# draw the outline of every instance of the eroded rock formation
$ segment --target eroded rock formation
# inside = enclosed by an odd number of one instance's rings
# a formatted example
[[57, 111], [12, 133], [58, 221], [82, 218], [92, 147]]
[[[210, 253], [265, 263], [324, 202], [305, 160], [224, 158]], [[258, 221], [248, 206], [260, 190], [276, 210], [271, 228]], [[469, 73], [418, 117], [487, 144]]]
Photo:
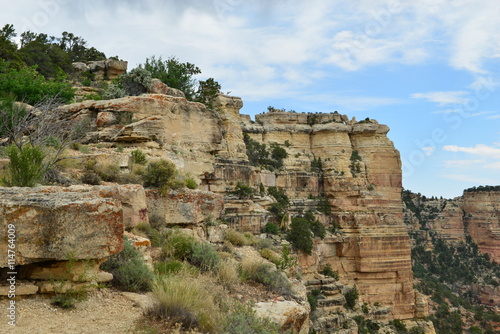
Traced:
[[471, 237], [482, 253], [490, 255], [491, 260], [500, 264], [500, 191], [465, 191], [463, 196], [452, 199], [430, 199], [407, 192], [405, 202], [405, 220], [411, 230], [418, 231], [428, 237], [433, 236], [451, 242], [465, 241], [467, 236]]
[[[202, 191], [194, 192], [181, 198], [174, 194], [172, 198], [156, 199], [154, 193], [148, 191], [148, 211], [162, 211], [165, 224], [171, 216], [181, 225], [207, 220], [206, 211], [213, 211], [216, 219], [225, 207], [222, 216], [230, 226], [242, 231], [259, 232], [271, 217], [269, 209], [274, 200], [265, 194], [266, 188], [276, 186], [284, 189], [291, 201], [285, 226], [293, 216], [309, 209], [316, 210], [321, 199], [329, 208], [328, 213], [315, 211], [316, 215], [331, 231], [324, 240], [317, 239], [311, 256], [302, 254], [299, 258], [305, 279], [314, 278], [318, 270], [328, 264], [340, 273], [341, 280], [358, 287], [362, 302], [380, 304], [386, 308], [387, 318], [411, 318], [424, 315], [417, 312], [415, 293], [412, 286], [412, 279], [409, 236], [403, 222], [401, 195], [401, 165], [398, 152], [387, 136], [389, 128], [369, 119], [359, 122], [337, 113], [327, 114], [314, 114], [273, 112], [257, 115], [256, 123], [238, 113], [243, 103], [240, 98], [220, 95], [214, 103], [215, 109], [209, 109], [202, 104], [188, 101], [181, 95], [157, 83], [151, 94], [104, 101], [86, 101], [62, 107], [56, 110], [64, 118], [89, 125], [83, 144], [103, 143], [125, 148], [124, 157], [133, 149], [140, 148], [146, 152], [151, 160], [164, 158], [172, 161], [185, 173], [190, 173], [198, 178]], [[270, 170], [262, 166], [254, 166], [248, 159], [244, 136], [269, 147], [276, 145], [286, 150], [287, 156], [283, 161], [283, 167]], [[264, 191], [261, 195], [239, 198], [232, 193], [238, 183]], [[182, 207], [197, 207], [195, 216], [182, 214]]]

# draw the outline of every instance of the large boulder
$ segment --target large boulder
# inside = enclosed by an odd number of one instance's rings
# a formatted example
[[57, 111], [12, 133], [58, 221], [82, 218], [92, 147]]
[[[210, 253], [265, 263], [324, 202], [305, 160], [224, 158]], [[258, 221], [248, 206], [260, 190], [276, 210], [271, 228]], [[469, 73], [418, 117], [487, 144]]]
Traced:
[[258, 317], [267, 318], [278, 324], [283, 332], [288, 331], [294, 334], [305, 334], [309, 333], [309, 310], [308, 306], [300, 304], [294, 301], [287, 301], [285, 300], [281, 301], [277, 300], [272, 302], [262, 302], [256, 303], [254, 309]]
[[152, 223], [173, 226], [177, 225], [194, 227], [202, 223], [210, 220], [219, 218], [222, 214], [224, 209], [224, 201], [222, 195], [207, 191], [185, 189], [181, 189], [176, 191], [172, 191], [167, 194], [163, 195], [157, 190], [146, 190], [148, 206], [148, 213]]
[[[121, 251], [123, 247], [123, 217], [121, 204], [117, 199], [92, 196], [73, 192], [47, 191], [48, 186], [37, 188], [0, 188], [0, 252], [7, 255], [9, 249], [16, 251], [10, 261], [6, 255], [0, 259], [0, 267], [6, 267], [13, 264], [19, 265], [50, 260], [87, 259], [101, 259]], [[13, 240], [10, 244], [7, 240]]]

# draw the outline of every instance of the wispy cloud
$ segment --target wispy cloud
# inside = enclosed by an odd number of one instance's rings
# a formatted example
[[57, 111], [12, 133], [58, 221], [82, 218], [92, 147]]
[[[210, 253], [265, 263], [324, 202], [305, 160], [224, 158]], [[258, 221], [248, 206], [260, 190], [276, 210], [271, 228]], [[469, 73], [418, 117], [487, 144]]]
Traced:
[[[470, 93], [466, 91], [431, 91], [433, 92], [419, 93], [415, 93], [410, 95], [411, 98], [418, 99], [422, 99], [426, 100], [430, 102], [438, 103], [438, 105], [442, 106], [454, 104], [465, 104], [469, 99], [465, 97]], [[442, 112], [452, 112], [454, 109], [448, 109]]]
[[500, 170], [500, 162], [493, 162], [495, 163], [490, 163], [485, 165], [484, 167], [489, 169]]
[[454, 180], [476, 184], [494, 184], [499, 181], [493, 178], [472, 176], [468, 174], [442, 174], [441, 177]]
[[479, 144], [473, 147], [463, 147], [455, 145], [445, 145], [443, 148], [444, 151], [455, 152], [462, 152], [470, 154], [488, 157], [493, 158], [500, 158], [500, 148], [497, 146], [492, 146], [481, 144]]
[[472, 165], [483, 164], [487, 161], [483, 160], [445, 160], [444, 163], [448, 166], [456, 166], [460, 167], [463, 166], [467, 166], [467, 167]]

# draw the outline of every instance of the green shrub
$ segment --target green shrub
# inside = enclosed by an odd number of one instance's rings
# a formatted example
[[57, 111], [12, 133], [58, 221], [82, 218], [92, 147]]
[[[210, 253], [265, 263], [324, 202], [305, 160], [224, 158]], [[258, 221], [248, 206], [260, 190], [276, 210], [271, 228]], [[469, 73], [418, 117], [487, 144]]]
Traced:
[[81, 144], [77, 142], [73, 142], [70, 146], [71, 149], [78, 151], [80, 150]]
[[279, 229], [277, 225], [276, 224], [272, 222], [268, 222], [264, 227], [262, 230], [263, 233], [273, 234], [276, 235], [279, 233]]
[[241, 199], [246, 199], [250, 198], [254, 195], [255, 191], [254, 189], [239, 182], [238, 182], [235, 188], [232, 193], [236, 195]]
[[290, 231], [288, 232], [287, 239], [292, 245], [296, 250], [302, 251], [306, 254], [310, 255], [312, 253], [313, 243], [312, 234], [310, 229], [309, 222], [305, 219], [301, 217], [294, 217], [290, 225]]
[[52, 305], [57, 306], [63, 309], [73, 309], [77, 302], [85, 301], [87, 298], [87, 291], [85, 288], [75, 289], [71, 288], [62, 293], [65, 283], [64, 281], [60, 287], [55, 287], [55, 295], [51, 303]]
[[242, 264], [242, 275], [244, 279], [254, 281], [260, 283], [264, 285], [273, 292], [278, 293], [284, 295], [289, 295], [292, 293], [291, 288], [291, 284], [284, 274], [277, 270], [275, 270], [271, 264], [261, 262], [245, 261]]
[[161, 193], [165, 194], [171, 189], [176, 189], [185, 186], [183, 182], [179, 180], [179, 175], [177, 170], [174, 164], [166, 160], [162, 160], [158, 161], [149, 163], [143, 176], [144, 186], [148, 187], [158, 187]]
[[224, 235], [224, 239], [230, 242], [232, 245], [240, 247], [248, 244], [248, 241], [244, 234], [236, 231], [232, 229], [227, 229]]
[[38, 73], [34, 67], [8, 68], [8, 63], [0, 58], [0, 95], [4, 95], [10, 93], [14, 94], [16, 100], [25, 102], [29, 104], [34, 105], [51, 98], [57, 98], [65, 103], [69, 103], [74, 98], [74, 90], [70, 84], [66, 83], [59, 79], [53, 80], [48, 80]]
[[347, 308], [352, 309], [354, 308], [359, 297], [358, 289], [355, 287], [354, 288], [345, 293], [346, 304], [345, 305]]
[[150, 72], [153, 78], [157, 78], [170, 87], [181, 90], [185, 95], [188, 100], [193, 100], [196, 95], [195, 89], [196, 81], [193, 76], [202, 72], [197, 66], [188, 62], [182, 64], [176, 57], [171, 57], [164, 61], [161, 56], [157, 58], [153, 55], [151, 58], [147, 58], [144, 64], [139, 65]]
[[184, 267], [184, 263], [180, 261], [176, 260], [171, 260], [163, 262], [158, 262], [154, 264], [155, 271], [159, 276], [163, 276], [173, 274], [175, 274], [181, 271]]
[[339, 274], [337, 271], [333, 271], [330, 265], [331, 264], [326, 264], [320, 272], [322, 274], [326, 276], [328, 276], [333, 278], [336, 280], [340, 279], [339, 278]]
[[149, 317], [160, 320], [169, 320], [175, 323], [182, 323], [184, 328], [197, 328], [204, 332], [210, 332], [214, 333], [220, 326], [222, 322], [222, 315], [217, 300], [217, 295], [213, 292], [216, 288], [202, 276], [194, 277], [183, 271], [173, 275], [160, 277], [156, 282], [153, 289], [153, 305], [147, 309], [145, 313]]
[[310, 230], [311, 230], [315, 237], [318, 237], [322, 239], [324, 238], [326, 233], [326, 229], [324, 225], [316, 219], [316, 218], [313, 213], [309, 210], [308, 210], [304, 216], [304, 218], [308, 221]]
[[[139, 223], [136, 227], [137, 230], [144, 233], [147, 238], [151, 241], [151, 245], [154, 247], [161, 247], [165, 245], [168, 236], [166, 232], [166, 230], [159, 230], [148, 224], [144, 223]], [[154, 215], [150, 217], [150, 223], [153, 224], [155, 219]]]
[[136, 164], [145, 165], [147, 162], [147, 157], [145, 153], [138, 149], [134, 150], [131, 153], [132, 162]]
[[196, 189], [198, 186], [197, 182], [192, 178], [187, 178], [186, 180], [185, 178], [186, 187], [189, 189]]
[[222, 334], [240, 334], [244, 333], [275, 334], [283, 333], [282, 332], [278, 325], [265, 318], [263, 319], [256, 316], [254, 311], [250, 305], [237, 304], [231, 312], [225, 316], [225, 320], [222, 332]]
[[268, 260], [277, 265], [280, 263], [281, 259], [281, 257], [277, 253], [272, 250], [268, 248], [264, 248], [259, 252], [262, 257]]
[[192, 237], [176, 231], [175, 231], [168, 236], [164, 246], [162, 247], [162, 251], [165, 256], [172, 257], [176, 259], [183, 260], [187, 260], [191, 257], [192, 251], [194, 244], [198, 242]]
[[311, 312], [315, 311], [317, 308], [319, 296], [321, 295], [321, 291], [317, 289], [313, 289], [307, 296], [307, 298], [311, 308]]
[[263, 249], [266, 248], [273, 249], [274, 247], [273, 241], [272, 240], [267, 238], [263, 239], [261, 239], [259, 238], [256, 243], [256, 247], [259, 249]]
[[282, 270], [288, 269], [293, 267], [297, 265], [297, 260], [294, 255], [293, 257], [291, 254], [291, 250], [289, 246], [287, 245], [283, 245], [280, 262], [278, 263], [277, 267]]
[[25, 145], [20, 148], [13, 144], [6, 148], [6, 153], [10, 161], [7, 167], [7, 176], [1, 181], [7, 186], [30, 187], [34, 187], [42, 178], [46, 170], [43, 162], [45, 155], [41, 148], [29, 145]]
[[150, 72], [148, 70], [138, 67], [133, 69], [128, 73], [124, 74], [120, 77], [122, 86], [125, 91], [127, 95], [134, 96], [140, 95], [148, 92], [151, 86], [152, 77]]
[[102, 269], [111, 272], [113, 275], [113, 285], [122, 290], [127, 291], [134, 292], [151, 291], [154, 276], [145, 263], [139, 251], [135, 249], [131, 242], [126, 239], [124, 241], [124, 248], [122, 252], [110, 256], [107, 261], [102, 264]]
[[208, 108], [213, 109], [214, 107], [214, 103], [215, 99], [220, 92], [221, 88], [220, 84], [212, 78], [208, 78], [208, 79], [203, 81], [199, 81], [199, 87], [195, 101], [205, 104]]
[[189, 258], [189, 262], [199, 268], [203, 271], [212, 271], [219, 265], [220, 259], [217, 253], [212, 245], [208, 243], [202, 242], [192, 244], [192, 253]]

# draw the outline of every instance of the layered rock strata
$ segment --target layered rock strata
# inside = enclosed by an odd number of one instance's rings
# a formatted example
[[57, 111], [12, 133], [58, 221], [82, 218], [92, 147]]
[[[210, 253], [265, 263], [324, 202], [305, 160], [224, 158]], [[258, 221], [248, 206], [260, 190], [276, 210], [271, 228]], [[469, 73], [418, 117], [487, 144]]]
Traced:
[[[320, 197], [330, 208], [331, 213], [315, 215], [330, 228], [338, 227], [338, 232], [322, 240], [317, 239], [312, 256], [300, 256], [300, 262], [307, 278], [327, 264], [339, 272], [342, 279], [357, 285], [363, 302], [372, 303], [378, 302], [389, 307], [391, 316], [398, 318], [412, 318], [415, 314], [415, 294], [412, 287], [412, 280], [409, 237], [402, 220], [401, 185], [401, 165], [398, 152], [387, 136], [388, 127], [369, 119], [359, 122], [337, 113], [327, 114], [315, 114], [272, 112], [256, 116], [256, 122], [252, 122], [249, 117], [238, 115], [242, 105], [241, 98], [221, 95], [214, 101], [215, 109], [209, 109], [199, 103], [187, 101], [183, 96], [158, 84], [151, 94], [106, 101], [87, 101], [62, 107], [57, 110], [63, 117], [90, 125], [83, 143], [103, 142], [128, 149], [142, 148], [153, 159], [167, 159], [173, 161], [182, 171], [199, 177], [202, 190], [224, 195], [225, 212], [223, 216], [231, 227], [244, 231], [259, 232], [272, 216], [268, 210], [274, 200], [263, 195], [238, 200], [232, 193], [238, 183], [258, 189], [274, 186], [283, 188], [291, 200], [287, 222], [302, 210], [316, 209]], [[252, 166], [247, 156], [244, 134], [269, 148], [276, 145], [286, 150], [287, 154], [281, 169], [269, 170], [262, 166]], [[192, 218], [181, 215], [172, 220], [185, 224]], [[162, 198], [158, 207], [169, 208]]]
[[465, 191], [463, 196], [452, 199], [430, 199], [414, 194], [407, 194], [405, 209], [405, 221], [411, 230], [418, 231], [426, 238], [433, 236], [451, 242], [458, 242], [465, 241], [467, 236], [471, 237], [482, 253], [490, 255], [491, 260], [500, 264], [500, 191]]

